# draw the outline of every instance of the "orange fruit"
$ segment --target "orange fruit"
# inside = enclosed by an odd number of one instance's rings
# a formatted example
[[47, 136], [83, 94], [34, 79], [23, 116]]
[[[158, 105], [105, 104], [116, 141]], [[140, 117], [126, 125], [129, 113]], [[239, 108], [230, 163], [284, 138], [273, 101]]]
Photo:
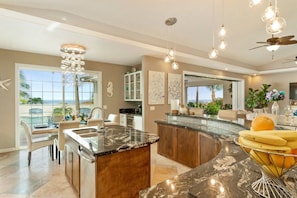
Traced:
[[297, 147], [296, 149], [292, 149], [291, 152], [291, 154], [297, 155]]
[[264, 115], [262, 116], [258, 116], [253, 120], [251, 124], [251, 129], [252, 127], [253, 131], [269, 130], [273, 130], [275, 126], [274, 125], [274, 121], [270, 118], [268, 116], [264, 116]]
[[270, 154], [270, 158], [273, 164], [274, 164], [278, 167], [282, 168], [283, 167], [287, 169], [288, 169], [294, 165], [295, 163], [295, 158], [291, 156], [284, 156], [276, 154]]

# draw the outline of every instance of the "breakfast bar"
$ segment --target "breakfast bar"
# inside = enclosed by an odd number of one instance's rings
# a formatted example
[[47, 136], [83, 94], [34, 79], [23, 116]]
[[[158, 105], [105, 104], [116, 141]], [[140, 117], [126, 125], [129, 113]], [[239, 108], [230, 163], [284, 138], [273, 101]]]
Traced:
[[100, 128], [94, 127], [88, 127], [64, 130], [66, 138], [65, 159], [65, 169], [68, 180], [79, 196], [83, 198], [86, 197], [90, 198], [101, 197], [138, 197], [138, 192], [142, 189], [146, 188], [150, 186], [150, 145], [157, 142], [159, 138], [158, 136], [133, 129], [119, 126]]
[[[214, 117], [182, 115], [173, 115], [167, 114], [167, 120], [160, 120], [156, 121], [158, 126], [173, 127], [178, 134], [183, 129], [187, 131], [210, 136], [213, 138], [214, 142], [219, 141], [219, 150], [215, 156], [207, 162], [202, 162], [198, 160], [198, 165], [188, 172], [176, 176], [156, 185], [141, 191], [139, 195], [143, 198], [164, 197], [237, 197], [258, 197], [251, 187], [252, 183], [261, 177], [261, 170], [248, 156], [239, 146], [234, 143], [234, 138], [238, 138], [238, 131], [249, 129], [250, 122], [243, 119], [239, 119], [235, 121], [224, 120]], [[296, 170], [292, 169], [283, 176], [283, 180], [288, 189], [292, 192], [294, 197], [296, 197], [297, 181]], [[158, 131], [160, 138], [158, 144], [163, 144], [162, 131]], [[197, 149], [203, 149], [204, 145], [199, 147], [199, 140]], [[214, 144], [207, 146], [216, 146]], [[178, 156], [178, 149], [176, 155]], [[179, 161], [178, 157], [176, 159]]]

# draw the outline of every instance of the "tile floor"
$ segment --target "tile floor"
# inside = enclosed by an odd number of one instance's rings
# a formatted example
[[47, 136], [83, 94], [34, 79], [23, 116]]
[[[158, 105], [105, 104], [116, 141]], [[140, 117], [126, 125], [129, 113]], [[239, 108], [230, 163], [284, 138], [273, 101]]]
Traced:
[[[64, 162], [62, 162], [60, 166], [57, 161], [51, 161], [46, 147], [35, 151], [32, 154], [31, 166], [27, 167], [27, 150], [16, 151], [7, 153], [0, 153], [0, 198], [35, 198], [39, 197], [46, 198], [75, 198], [76, 196], [69, 184], [64, 173]], [[151, 172], [152, 176], [151, 183], [153, 185], [175, 176], [189, 170], [189, 168], [163, 157], [157, 154], [157, 144], [153, 144], [151, 147]]]

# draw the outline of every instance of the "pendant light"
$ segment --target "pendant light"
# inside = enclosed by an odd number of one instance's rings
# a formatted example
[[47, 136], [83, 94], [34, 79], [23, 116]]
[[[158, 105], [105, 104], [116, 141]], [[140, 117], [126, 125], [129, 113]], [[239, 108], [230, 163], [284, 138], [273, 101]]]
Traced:
[[179, 66], [177, 62], [176, 61], [176, 53], [174, 48], [169, 48], [168, 44], [170, 39], [169, 36], [169, 32], [168, 34], [169, 28], [169, 26], [173, 26], [177, 21], [177, 18], [173, 17], [172, 18], [168, 18], [165, 22], [165, 23], [167, 27], [167, 44], [168, 52], [164, 59], [165, 62], [167, 63], [171, 63], [172, 69], [176, 70], [179, 69]]
[[271, 0], [269, 0], [269, 4], [267, 8], [265, 9], [264, 13], [261, 18], [263, 22], [267, 22], [272, 20], [276, 17], [276, 13], [278, 13], [278, 9], [275, 7], [273, 7]]
[[283, 17], [279, 17], [279, 13], [277, 4], [277, 0], [275, 0], [274, 12], [275, 16], [276, 17], [274, 17], [270, 20], [267, 22], [266, 27], [266, 31], [271, 34], [277, 34], [283, 31], [283, 30], [286, 26], [286, 22], [284, 18]]
[[272, 34], [278, 34], [282, 32], [286, 26], [286, 22], [284, 18], [283, 17], [279, 17], [277, 14], [276, 17], [272, 20], [267, 22], [266, 27], [266, 29], [267, 33]]
[[208, 55], [210, 56], [208, 57], [212, 59], [217, 58], [218, 54], [218, 51], [216, 50], [214, 46], [215, 46], [214, 30], [214, 10], [215, 4], [214, 0], [213, 1], [213, 11], [212, 16], [213, 14], [212, 19], [212, 32], [213, 30], [212, 37], [212, 48]]
[[221, 27], [219, 31], [219, 35], [221, 39], [219, 46], [220, 51], [221, 50], [225, 50], [226, 49], [226, 45], [225, 38], [227, 32], [224, 24], [224, 0], [222, 2], [222, 23]]
[[250, 0], [249, 2], [249, 6], [252, 7], [253, 7], [261, 3], [262, 0]]

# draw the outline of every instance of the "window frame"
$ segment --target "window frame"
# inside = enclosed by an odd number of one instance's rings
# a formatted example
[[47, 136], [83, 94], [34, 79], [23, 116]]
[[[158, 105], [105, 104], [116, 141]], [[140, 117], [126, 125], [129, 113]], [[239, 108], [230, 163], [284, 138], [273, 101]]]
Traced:
[[[59, 72], [63, 71], [58, 67], [54, 66], [47, 66], [30, 64], [16, 63], [15, 66], [15, 119], [16, 120], [15, 125], [15, 141], [16, 149], [19, 149], [25, 147], [20, 145], [20, 132], [21, 134], [20, 127], [20, 118], [19, 114], [20, 108], [20, 97], [19, 93], [20, 87], [20, 80], [19, 75], [21, 70], [24, 69], [32, 70], [47, 71]], [[97, 106], [102, 107], [102, 72], [100, 71], [85, 70], [85, 73], [92, 75], [96, 75], [97, 77], [97, 87], [95, 86], [97, 88], [97, 92], [94, 97], [94, 107]], [[54, 91], [51, 92], [54, 94]]]

